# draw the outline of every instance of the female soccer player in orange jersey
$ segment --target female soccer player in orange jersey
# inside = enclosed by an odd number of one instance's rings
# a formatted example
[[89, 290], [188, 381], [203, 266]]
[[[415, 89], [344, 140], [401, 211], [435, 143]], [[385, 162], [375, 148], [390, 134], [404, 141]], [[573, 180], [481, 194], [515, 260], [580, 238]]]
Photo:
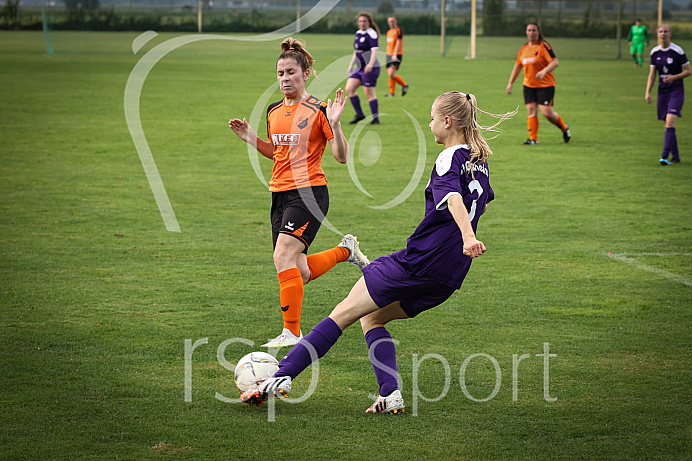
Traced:
[[388, 18], [389, 29], [386, 35], [387, 39], [386, 62], [386, 67], [389, 78], [389, 90], [388, 97], [393, 97], [395, 92], [396, 84], [399, 83], [402, 87], [402, 96], [406, 95], [409, 87], [405, 80], [397, 73], [403, 58], [403, 31], [398, 25], [396, 17], [392, 16]]
[[[489, 178], [488, 157], [492, 153], [483, 135], [483, 131], [493, 131], [501, 121], [513, 116], [517, 111], [497, 116], [479, 109], [476, 98], [468, 93], [448, 92], [437, 97], [431, 108], [429, 126], [435, 142], [444, 146], [433, 166], [425, 192], [425, 215], [403, 250], [378, 258], [363, 269], [363, 276], [353, 287], [347, 297], [280, 361], [279, 368], [271, 377], [259, 382], [241, 395], [241, 401], [258, 406], [270, 396], [285, 397], [291, 392], [293, 380], [312, 363], [326, 354], [336, 343], [345, 329], [360, 319], [370, 358], [379, 388], [379, 397], [365, 412], [398, 414], [404, 411], [405, 404], [399, 387], [395, 343], [386, 326], [390, 321], [409, 319], [444, 302], [461, 287], [475, 257], [481, 256], [486, 250], [484, 243], [475, 237], [480, 218], [494, 195]], [[494, 126], [481, 126], [478, 122], [478, 112], [500, 119]]]
[[534, 23], [527, 24], [526, 33], [529, 42], [521, 47], [509, 79], [508, 85], [506, 89], [507, 94], [511, 94], [514, 82], [523, 68], [524, 72], [524, 97], [528, 115], [527, 124], [530, 138], [522, 144], [529, 145], [534, 145], [538, 143], [537, 138], [538, 134], [539, 120], [537, 115], [539, 106], [542, 114], [562, 131], [564, 143], [568, 143], [571, 138], [570, 128], [565, 123], [560, 115], [554, 111], [553, 106], [555, 90], [555, 79], [552, 71], [560, 64], [551, 47], [545, 40], [538, 25]]
[[341, 164], [347, 163], [348, 145], [340, 124], [345, 105], [343, 89], [337, 89], [334, 101], [323, 102], [306, 93], [306, 83], [310, 76], [314, 60], [301, 42], [289, 37], [281, 45], [282, 52], [277, 61], [277, 79], [284, 99], [270, 105], [267, 112], [268, 141], [261, 140], [246, 120], [234, 118], [229, 121], [230, 128], [244, 141], [253, 145], [264, 156], [274, 161], [270, 183], [272, 195], [272, 208], [271, 213], [274, 253], [273, 257], [280, 284], [280, 298], [284, 324], [283, 332], [262, 347], [279, 347], [295, 345], [301, 337], [300, 321], [305, 284], [330, 270], [339, 262], [348, 261], [362, 268], [370, 261], [360, 252], [357, 239], [348, 233], [337, 247], [308, 256], [307, 251], [328, 211], [329, 201], [326, 177], [320, 165], [327, 142], [334, 157]]

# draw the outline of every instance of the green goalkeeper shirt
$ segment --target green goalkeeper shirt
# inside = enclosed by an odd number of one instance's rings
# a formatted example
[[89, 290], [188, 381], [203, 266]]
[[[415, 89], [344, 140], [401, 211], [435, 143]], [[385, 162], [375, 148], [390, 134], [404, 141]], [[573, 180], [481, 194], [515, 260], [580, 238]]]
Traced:
[[628, 35], [628, 42], [635, 44], [643, 43], [645, 44], [649, 42], [649, 34], [647, 29], [645, 25], [637, 26], [636, 24], [632, 26]]

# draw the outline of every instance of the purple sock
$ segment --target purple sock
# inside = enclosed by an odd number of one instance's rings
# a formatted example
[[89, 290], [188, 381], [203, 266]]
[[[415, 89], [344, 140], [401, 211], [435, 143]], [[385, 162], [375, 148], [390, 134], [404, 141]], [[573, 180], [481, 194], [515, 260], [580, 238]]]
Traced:
[[670, 132], [671, 128], [666, 128], [664, 139], [664, 143], [662, 153], [662, 158], [666, 159], [671, 151], [672, 147], [673, 140], [676, 138], [674, 128], [672, 133]]
[[369, 349], [369, 357], [373, 367], [380, 390], [379, 392], [381, 396], [386, 396], [399, 388], [395, 346], [389, 331], [384, 327], [378, 327], [368, 331], [365, 335], [365, 339]]
[[274, 375], [275, 377], [282, 376], [290, 376], [293, 380], [306, 368], [313, 362], [310, 351], [313, 350], [317, 353], [317, 358], [322, 358], [336, 342], [341, 335], [342, 331], [338, 325], [330, 318], [326, 317], [312, 329], [312, 331], [301, 340], [279, 363], [279, 369]]
[[666, 128], [666, 132], [664, 145], [667, 144], [668, 146], [668, 150], [672, 155], [672, 159], [679, 159], [678, 145], [677, 144], [676, 128], [670, 127], [671, 128]]
[[375, 120], [379, 118], [378, 107], [378, 99], [374, 99], [369, 101], [369, 103], [372, 115]]
[[360, 101], [358, 95], [349, 98], [349, 99], [355, 110], [357, 118], [358, 117], [363, 117], [364, 115], [361, 106]]

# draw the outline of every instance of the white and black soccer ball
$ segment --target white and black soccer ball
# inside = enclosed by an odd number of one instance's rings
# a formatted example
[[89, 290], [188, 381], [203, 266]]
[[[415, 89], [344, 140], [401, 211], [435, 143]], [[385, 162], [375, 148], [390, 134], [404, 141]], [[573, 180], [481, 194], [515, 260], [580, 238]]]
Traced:
[[265, 352], [251, 352], [240, 359], [236, 365], [234, 379], [238, 389], [243, 392], [256, 385], [258, 381], [271, 377], [278, 369], [278, 362], [276, 358], [270, 354]]

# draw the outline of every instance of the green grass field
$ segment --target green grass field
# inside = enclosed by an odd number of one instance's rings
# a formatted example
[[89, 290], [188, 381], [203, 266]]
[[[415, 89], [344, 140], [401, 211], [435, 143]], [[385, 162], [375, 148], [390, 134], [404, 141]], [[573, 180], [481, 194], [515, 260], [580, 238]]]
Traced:
[[[479, 60], [464, 60], [469, 41], [455, 37], [445, 58], [440, 58], [438, 37], [408, 37], [401, 73], [412, 87], [406, 98], [380, 98], [382, 126], [364, 128], [352, 142], [355, 171], [369, 198], [356, 187], [353, 177], [326, 152], [323, 164], [330, 182], [330, 221], [339, 232], [356, 234], [371, 259], [402, 248], [423, 215], [423, 188], [439, 149], [427, 128], [431, 102], [444, 90], [473, 92], [484, 110], [500, 113], [520, 108], [492, 144], [491, 181], [497, 197], [480, 223], [478, 235], [489, 251], [475, 262], [461, 290], [445, 303], [413, 320], [391, 323], [408, 412], [400, 417], [363, 414], [377, 388], [360, 328], [349, 328], [321, 364], [316, 392], [300, 403], [277, 402], [274, 410], [224, 402], [217, 397], [237, 398], [231, 372], [224, 367], [279, 333], [281, 322], [269, 224], [270, 195], [252, 168], [247, 149], [226, 126], [229, 117], [249, 117], [273, 83], [278, 43], [208, 40], [179, 47], [161, 59], [146, 78], [140, 101], [141, 123], [181, 231], [167, 231], [124, 118], [124, 91], [134, 66], [148, 52], [176, 35], [159, 35], [133, 54], [134, 33], [53, 33], [54, 56], [47, 55], [42, 33], [0, 33], [0, 350], [1, 378], [0, 459], [546, 459], [689, 459], [692, 455], [692, 208], [691, 105], [677, 124], [683, 163], [663, 168], [658, 163], [664, 128], [643, 98], [647, 69], [636, 69], [628, 59], [614, 60], [615, 41], [551, 39], [558, 56], [556, 108], [572, 129], [573, 141], [564, 145], [559, 131], [542, 118], [538, 146], [525, 146], [526, 120], [519, 81], [510, 97], [504, 91], [520, 39], [479, 39]], [[360, 275], [352, 265], [344, 264], [306, 286], [303, 326], [305, 334], [343, 298]], [[326, 68], [351, 50], [352, 36], [303, 35], [320, 71], [321, 89], [345, 84]], [[424, 132], [425, 170], [412, 195], [393, 208], [373, 208], [395, 199], [412, 179], [420, 153], [415, 126]], [[331, 248], [342, 236], [323, 227], [311, 251]], [[308, 391], [310, 370], [294, 381], [294, 399]], [[186, 345], [198, 342], [190, 360], [191, 380], [186, 383]], [[261, 159], [262, 176], [268, 181], [271, 162]], [[381, 76], [378, 91], [383, 97], [387, 83]], [[692, 41], [678, 43], [692, 53]], [[254, 346], [228, 340], [250, 339]]]

